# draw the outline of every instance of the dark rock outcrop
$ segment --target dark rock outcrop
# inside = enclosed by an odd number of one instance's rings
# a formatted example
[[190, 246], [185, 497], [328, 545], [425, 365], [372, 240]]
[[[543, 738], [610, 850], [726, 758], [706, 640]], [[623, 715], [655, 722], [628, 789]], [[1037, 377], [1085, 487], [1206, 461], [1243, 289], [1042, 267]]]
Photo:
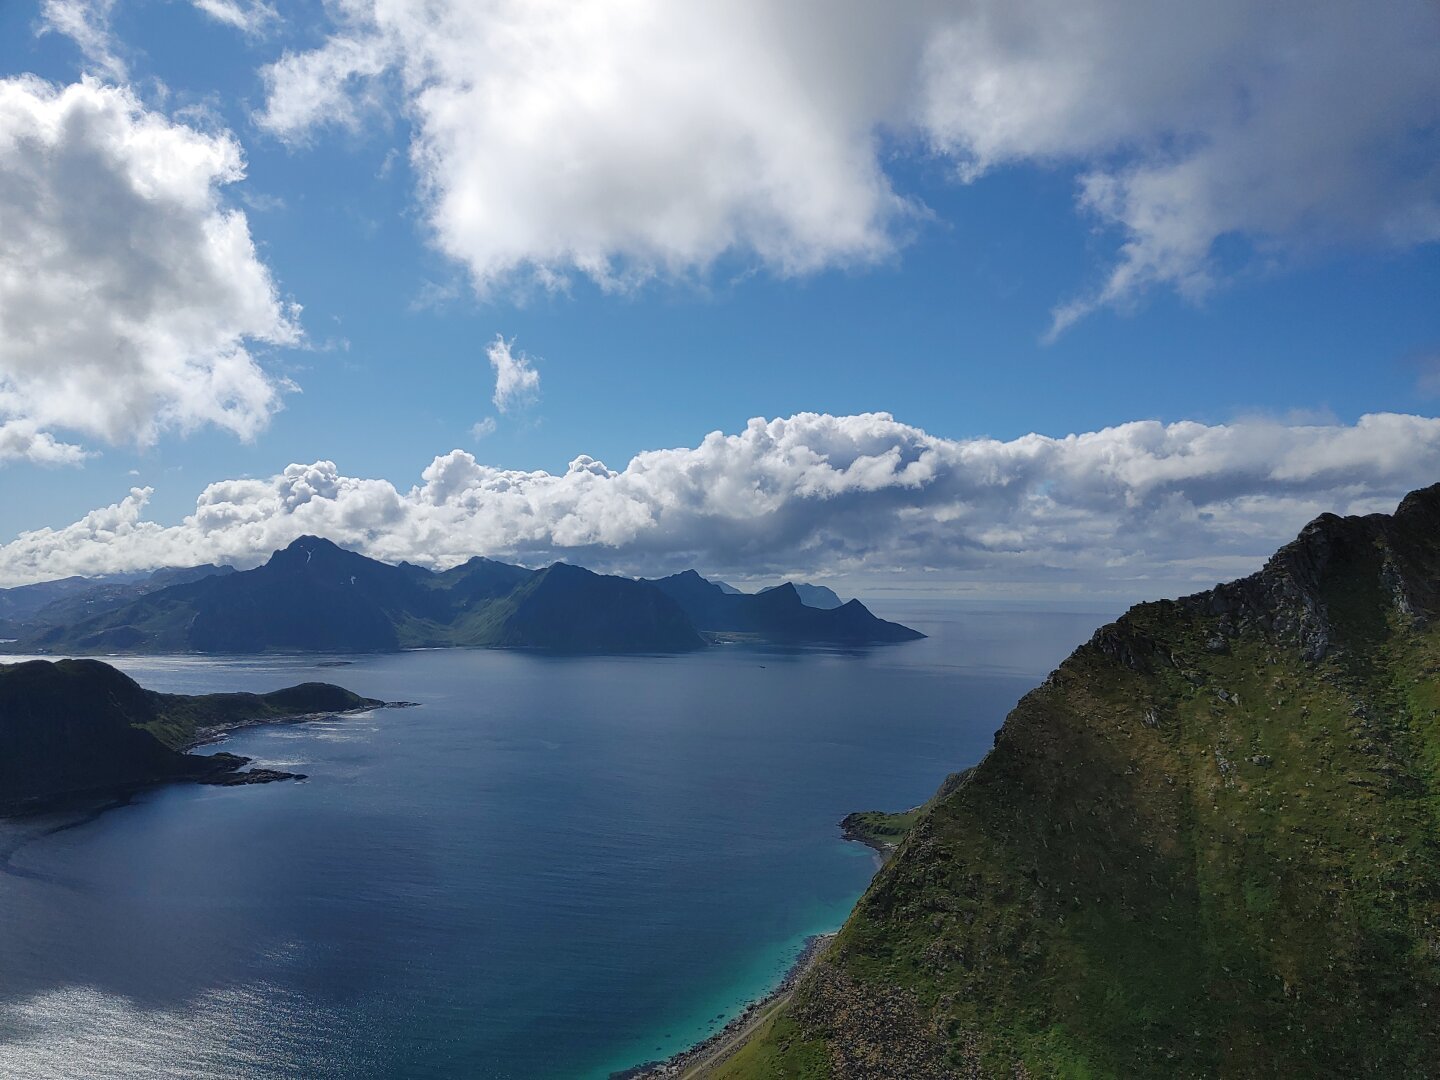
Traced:
[[290, 706], [323, 704], [354, 708], [383, 704], [325, 684], [308, 684], [271, 695], [216, 695], [211, 698], [156, 694], [114, 668], [96, 660], [36, 661], [0, 666], [0, 814], [10, 814], [124, 794], [157, 783], [180, 780], [225, 784], [244, 784], [299, 777], [271, 770], [242, 771], [249, 760], [227, 752], [201, 756], [177, 749], [195, 735], [198, 724], [229, 725], [282, 717]]

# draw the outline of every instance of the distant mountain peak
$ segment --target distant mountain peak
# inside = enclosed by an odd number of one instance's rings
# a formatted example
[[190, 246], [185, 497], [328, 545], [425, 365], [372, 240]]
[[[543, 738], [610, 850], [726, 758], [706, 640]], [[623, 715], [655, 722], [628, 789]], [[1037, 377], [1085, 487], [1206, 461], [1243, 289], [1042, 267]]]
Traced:
[[803, 604], [809, 607], [820, 609], [831, 609], [840, 608], [844, 603], [836, 593], [828, 587], [802, 582], [786, 582], [779, 586], [774, 586], [761, 590], [762, 594], [788, 586], [794, 589]]
[[286, 552], [344, 551], [337, 544], [326, 538], [310, 534], [306, 534], [296, 538], [282, 550]]

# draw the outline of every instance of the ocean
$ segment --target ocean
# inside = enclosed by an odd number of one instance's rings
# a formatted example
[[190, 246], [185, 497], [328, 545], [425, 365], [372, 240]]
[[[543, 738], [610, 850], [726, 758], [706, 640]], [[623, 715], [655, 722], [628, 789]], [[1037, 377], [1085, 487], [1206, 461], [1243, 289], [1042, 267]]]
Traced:
[[234, 788], [168, 785], [88, 820], [59, 816], [0, 823], [0, 1069], [4, 1077], [358, 1077], [597, 1078], [674, 1053], [705, 1037], [778, 981], [809, 935], [838, 928], [877, 867], [871, 850], [842, 840], [836, 823], [852, 809], [905, 809], [927, 799], [946, 774], [980, 760], [1009, 707], [1110, 615], [1102, 612], [987, 611], [933, 602], [871, 606], [933, 636], [923, 642], [855, 650], [719, 647], [687, 656], [566, 658], [512, 651], [448, 650], [356, 657], [112, 658], [145, 686], [170, 692], [263, 691], [306, 680], [331, 680], [366, 695], [419, 705], [321, 721], [246, 729], [222, 745], [263, 765], [309, 774], [307, 781]]

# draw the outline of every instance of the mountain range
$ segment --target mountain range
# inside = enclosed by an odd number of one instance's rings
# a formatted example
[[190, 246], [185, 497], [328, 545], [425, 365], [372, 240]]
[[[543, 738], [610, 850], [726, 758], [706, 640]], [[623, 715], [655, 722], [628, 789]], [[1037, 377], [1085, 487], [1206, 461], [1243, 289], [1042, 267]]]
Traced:
[[755, 594], [728, 592], [691, 570], [668, 577], [645, 581], [678, 603], [696, 626], [716, 636], [797, 642], [818, 641], [840, 644], [911, 641], [924, 636], [905, 626], [876, 618], [858, 599], [829, 609], [806, 605], [795, 585], [789, 582]]
[[1440, 1059], [1440, 492], [1440, 485], [1410, 494], [1392, 516], [1320, 517], [1250, 577], [1184, 599], [1138, 605], [1083, 645], [1008, 715], [989, 754], [910, 815], [852, 815], [846, 830], [880, 846], [899, 841], [832, 946], [779, 1012], [713, 1075], [732, 1078], [1171, 1077], [1427, 1077]]
[[[841, 607], [845, 602], [831, 589], [825, 586], [820, 586], [808, 583], [796, 582], [790, 584], [794, 588], [804, 604], [809, 607], [823, 609], [829, 609]], [[763, 593], [784, 586], [772, 586], [759, 591]]]
[[422, 647], [526, 647], [568, 652], [665, 652], [697, 649], [718, 638], [850, 645], [911, 640], [924, 635], [874, 616], [857, 600], [829, 610], [808, 606], [791, 583], [759, 594], [728, 592], [692, 571], [656, 582], [601, 575], [561, 562], [536, 571], [480, 557], [440, 573], [407, 563], [387, 564], [341, 548], [327, 540], [306, 535], [274, 554], [264, 565], [242, 573], [220, 566], [158, 572], [137, 582], [107, 582], [83, 588], [73, 579], [0, 592], [0, 609], [12, 612], [5, 634], [13, 651], [246, 653], [270, 651], [366, 652]]

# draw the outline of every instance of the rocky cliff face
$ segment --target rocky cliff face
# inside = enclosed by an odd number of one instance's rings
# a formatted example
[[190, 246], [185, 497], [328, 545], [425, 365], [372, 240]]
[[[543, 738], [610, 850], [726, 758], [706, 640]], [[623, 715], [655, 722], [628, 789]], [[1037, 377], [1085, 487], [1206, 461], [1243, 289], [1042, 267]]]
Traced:
[[1163, 1077], [1430, 1076], [1440, 1055], [1440, 629], [1440, 486], [1408, 496], [1394, 515], [1316, 519], [1254, 576], [1178, 601], [1140, 605], [1098, 633], [1011, 712], [986, 759], [934, 802], [872, 884], [821, 969], [799, 989], [793, 1006], [725, 1076], [800, 1075], [797, 1062], [834, 1077], [1069, 1076]]

